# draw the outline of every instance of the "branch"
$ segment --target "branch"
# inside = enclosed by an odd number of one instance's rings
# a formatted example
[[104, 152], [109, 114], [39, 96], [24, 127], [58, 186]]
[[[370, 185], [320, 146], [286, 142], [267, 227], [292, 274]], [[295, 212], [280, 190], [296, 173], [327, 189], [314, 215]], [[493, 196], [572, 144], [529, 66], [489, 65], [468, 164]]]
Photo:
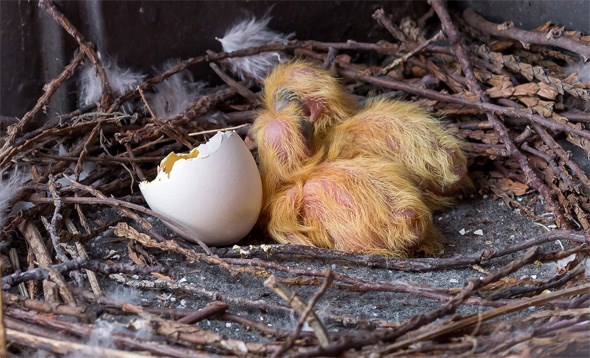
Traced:
[[478, 14], [473, 9], [469, 8], [463, 12], [463, 16], [469, 25], [478, 30], [492, 35], [497, 37], [513, 39], [521, 42], [526, 49], [526, 44], [536, 44], [549, 46], [553, 46], [565, 49], [577, 54], [582, 57], [585, 62], [590, 58], [590, 47], [587, 43], [583, 43], [564, 36], [557, 37], [550, 33], [546, 34], [539, 32], [523, 30], [514, 26], [503, 26], [490, 22]]
[[[517, 161], [526, 177], [528, 182], [534, 189], [538, 190], [545, 199], [547, 208], [553, 212], [557, 222], [565, 227], [569, 227], [569, 222], [566, 220], [549, 189], [539, 178], [530, 165], [526, 156], [522, 154], [510, 137], [506, 126], [497, 118], [495, 114], [487, 112], [486, 115], [488, 120], [498, 134], [513, 158]], [[470, 90], [478, 95], [482, 103], [488, 103], [489, 99], [480, 86], [476, 78], [467, 53], [461, 42], [462, 40], [460, 35], [453, 24], [446, 8], [443, 4], [441, 0], [430, 0], [429, 2], [441, 20], [441, 25], [455, 51], [455, 55], [467, 79]]]

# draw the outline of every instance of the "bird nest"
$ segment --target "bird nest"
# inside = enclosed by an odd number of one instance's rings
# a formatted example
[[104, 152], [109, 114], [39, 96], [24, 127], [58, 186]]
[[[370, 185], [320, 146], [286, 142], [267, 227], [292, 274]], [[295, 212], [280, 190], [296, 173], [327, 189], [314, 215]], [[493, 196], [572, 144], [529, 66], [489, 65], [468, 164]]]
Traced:
[[[122, 94], [114, 95], [95, 50], [49, 0], [41, 0], [41, 5], [80, 45], [64, 72], [46, 84], [36, 106], [15, 123], [3, 123], [0, 159], [5, 192], [15, 188], [2, 208], [14, 214], [6, 218], [2, 232], [3, 274], [2, 351], [25, 356], [39, 349], [56, 355], [93, 356], [163, 356], [186, 357], [210, 355], [268, 356], [386, 355], [390, 356], [524, 354], [539, 356], [573, 355], [587, 348], [590, 296], [588, 274], [590, 183], [583, 159], [590, 153], [589, 68], [577, 64], [590, 57], [590, 37], [549, 23], [530, 32], [508, 23], [492, 24], [470, 10], [451, 18], [442, 1], [432, 1], [432, 10], [418, 19], [394, 24], [381, 9], [372, 17], [390, 33], [377, 43], [300, 41], [292, 40], [229, 52], [202, 54], [169, 66], [165, 71]], [[400, 258], [354, 254], [304, 246], [275, 244], [258, 228], [237, 246], [205, 249], [181, 238], [162, 225], [138, 193], [137, 181], [155, 177], [155, 166], [168, 152], [194, 146], [218, 130], [236, 130], [244, 136], [259, 104], [256, 81], [237, 81], [223, 71], [226, 61], [278, 50], [319, 63], [337, 74], [355, 95], [398, 97], [417, 102], [433, 114], [443, 117], [448, 131], [465, 140], [471, 175], [479, 191], [463, 196], [456, 207], [434, 217], [445, 238], [445, 252], [439, 257]], [[146, 102], [145, 92], [172, 75], [207, 61], [226, 84], [195, 99], [183, 112], [166, 121], [149, 111], [126, 113], [122, 107], [133, 101]], [[95, 65], [103, 87], [99, 103], [43, 122], [37, 121], [54, 93], [77, 72], [85, 57]], [[220, 121], [206, 121], [214, 110]], [[441, 28], [429, 38], [426, 29]], [[57, 153], [56, 144], [64, 144], [65, 152]]]

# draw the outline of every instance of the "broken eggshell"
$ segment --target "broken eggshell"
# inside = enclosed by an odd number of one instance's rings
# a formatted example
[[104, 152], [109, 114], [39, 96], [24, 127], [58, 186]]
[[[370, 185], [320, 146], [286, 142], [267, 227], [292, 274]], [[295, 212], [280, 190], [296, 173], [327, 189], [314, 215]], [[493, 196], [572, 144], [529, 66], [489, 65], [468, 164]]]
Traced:
[[171, 153], [161, 161], [156, 178], [150, 182], [145, 181], [140, 183], [139, 187], [147, 203], [152, 210], [167, 217], [186, 228], [208, 245], [219, 246], [234, 243], [246, 236], [256, 223], [261, 209], [262, 201], [262, 189], [261, 180], [255, 160], [241, 138], [234, 132], [219, 132], [206, 143], [186, 154]]

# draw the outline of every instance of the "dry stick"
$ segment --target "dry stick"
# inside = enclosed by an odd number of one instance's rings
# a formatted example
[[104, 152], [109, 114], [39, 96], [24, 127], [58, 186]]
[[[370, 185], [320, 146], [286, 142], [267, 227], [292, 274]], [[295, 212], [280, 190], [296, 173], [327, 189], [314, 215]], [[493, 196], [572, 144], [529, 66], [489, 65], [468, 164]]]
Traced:
[[[553, 212], [558, 223], [567, 228], [569, 225], [558, 206], [555, 202], [549, 189], [539, 178], [529, 164], [526, 156], [521, 153], [509, 136], [508, 130], [494, 113], [486, 113], [488, 120], [492, 125], [504, 144], [510, 152], [512, 157], [517, 161], [531, 186], [542, 194], [546, 201], [546, 207]], [[460, 35], [455, 28], [448, 13], [446, 8], [440, 0], [429, 0], [429, 2], [434, 9], [440, 19], [442, 28], [450, 42], [453, 49], [466, 78], [467, 78], [470, 90], [479, 96], [481, 102], [488, 103], [489, 99], [485, 93], [481, 88], [475, 76], [468, 56], [462, 44]]]
[[151, 116], [153, 121], [161, 131], [178, 142], [190, 149], [192, 149], [193, 145], [190, 141], [186, 136], [186, 135], [170, 125], [169, 123], [161, 121], [155, 113], [146, 98], [143, 90], [140, 89], [139, 92], [141, 98], [149, 112]]
[[[278, 337], [284, 337], [288, 335], [289, 331], [282, 329], [271, 328], [264, 323], [259, 323], [238, 315], [232, 314], [226, 312], [220, 315], [219, 319], [235, 322], [248, 328], [253, 328], [266, 335]], [[96, 297], [86, 290], [75, 288], [77, 294], [83, 295], [85, 299], [92, 300], [96, 299], [97, 304], [106, 306], [110, 308], [116, 308], [122, 310], [127, 303], [123, 301], [117, 300], [107, 297]], [[257, 309], [267, 311], [274, 309], [282, 314], [289, 314], [291, 310], [286, 307], [269, 304], [265, 306], [249, 304], [241, 304], [240, 299], [232, 299], [225, 296], [224, 300], [229, 302], [234, 306], [245, 307], [249, 309]], [[166, 316], [174, 318], [181, 318], [187, 316], [187, 311], [162, 308], [153, 308], [145, 307], [144, 310], [162, 317]], [[313, 337], [313, 333], [309, 332], [305, 332], [305, 336]], [[220, 296], [220, 293], [214, 293], [206, 296]], [[276, 310], [277, 306], [280, 309]], [[252, 303], [255, 301], [248, 301]]]
[[[264, 283], [264, 285], [274, 291], [279, 296], [282, 298], [302, 317], [306, 310], [306, 306], [299, 296], [288, 287], [283, 285], [277, 281], [275, 276], [271, 275]], [[315, 332], [321, 347], [327, 347], [331, 342], [330, 338], [323, 324], [318, 316], [314, 312], [310, 312], [305, 319]]]
[[[101, 295], [102, 291], [98, 280], [95, 272], [89, 269], [85, 269], [90, 285], [92, 290], [95, 295]], [[75, 246], [78, 252], [79, 257], [83, 259], [89, 260], [88, 255], [83, 245], [79, 242], [75, 242]]]
[[409, 93], [439, 101], [459, 104], [467, 107], [480, 109], [488, 113], [497, 113], [510, 117], [526, 119], [531, 122], [538, 123], [552, 130], [575, 134], [590, 140], [590, 131], [574, 128], [545, 118], [537, 114], [533, 114], [526, 110], [519, 110], [514, 108], [506, 107], [486, 102], [473, 102], [461, 96], [453, 96], [431, 90], [421, 88], [390, 78], [382, 78], [366, 75], [365, 71], [358, 70], [351, 66], [345, 63], [339, 62], [339, 66], [338, 70], [339, 74], [345, 77], [373, 84], [385, 88], [404, 91]]
[[558, 113], [559, 115], [564, 117], [571, 121], [577, 122], [590, 123], [590, 113], [581, 112], [573, 111], [568, 111], [564, 112]]
[[392, 344], [384, 348], [380, 353], [383, 354], [388, 354], [394, 351], [422, 341], [430, 340], [454, 332], [456, 332], [482, 322], [492, 319], [496, 317], [523, 310], [534, 306], [538, 306], [561, 297], [568, 297], [578, 295], [590, 291], [590, 284], [586, 284], [546, 294], [542, 294], [510, 305], [489, 310], [481, 314], [475, 314], [453, 323], [442, 325], [440, 327], [403, 341]]
[[[193, 234], [170, 219], [149, 209], [139, 205], [110, 197], [62, 197], [63, 203], [72, 204], [95, 205], [104, 205], [122, 209], [129, 209], [143, 213], [154, 217], [164, 222], [179, 232], [181, 232], [184, 238], [195, 243], [199, 244], [208, 255], [212, 255], [212, 251]], [[50, 203], [51, 199], [47, 198], [32, 197], [28, 199], [33, 203]], [[141, 221], [141, 218], [128, 211], [121, 215], [123, 215], [131, 218], [137, 221]], [[160, 235], [156, 235], [161, 240], [165, 240]], [[154, 235], [156, 233], [150, 231], [150, 234]]]
[[53, 79], [44, 86], [44, 94], [38, 99], [36, 104], [33, 109], [26, 113], [19, 122], [9, 127], [8, 131], [8, 135], [0, 154], [0, 167], [4, 166], [12, 157], [17, 151], [12, 147], [18, 135], [20, 135], [23, 131], [25, 126], [37, 115], [39, 111], [45, 108], [50, 99], [59, 88], [63, 82], [72, 76], [75, 70], [83, 60], [84, 54], [77, 50], [73, 59], [58, 76]]
[[[361, 43], [350, 40], [344, 43], [333, 43], [314, 41], [304, 41], [292, 40], [292, 41], [268, 44], [261, 46], [248, 48], [231, 52], [226, 52], [214, 53], [210, 51], [205, 55], [193, 57], [181, 62], [162, 73], [146, 80], [136, 88], [129, 91], [119, 96], [114, 102], [108, 112], [112, 112], [121, 106], [122, 104], [139, 95], [139, 89], [144, 90], [148, 89], [158, 83], [175, 74], [201, 62], [213, 62], [222, 60], [228, 58], [245, 57], [262, 53], [278, 51], [297, 48], [304, 48], [324, 50], [328, 51], [330, 47], [341, 50], [376, 51], [380, 53], [388, 54], [397, 49], [397, 45], [385, 42], [380, 44], [366, 43]], [[446, 49], [437, 49], [439, 50], [446, 51]]]
[[[198, 244], [207, 254], [212, 255], [211, 251], [206, 244], [201, 241], [197, 236], [182, 226], [165, 216], [139, 205], [123, 201], [113, 198], [108, 198], [99, 191], [94, 188], [79, 183], [65, 175], [63, 176], [72, 183], [72, 187], [85, 191], [98, 198], [103, 200], [103, 204], [119, 208], [123, 207], [121, 213], [126, 216], [128, 216], [141, 223], [144, 228], [150, 231], [152, 235], [156, 235], [162, 240], [164, 239], [154, 231], [152, 225], [144, 219], [142, 219], [133, 213], [126, 210], [124, 208], [132, 209], [157, 218], [166, 223], [186, 239]], [[89, 204], [88, 200], [93, 198], [80, 198], [85, 200], [85, 202], [78, 202], [81, 204]]]
[[216, 315], [223, 313], [229, 309], [229, 305], [227, 303], [220, 301], [215, 301], [207, 304], [207, 306], [195, 312], [188, 314], [177, 321], [180, 323], [189, 324], [193, 324], [200, 321]]
[[214, 345], [219, 349], [227, 350], [235, 354], [238, 352], [243, 353], [242, 348], [245, 346], [247, 350], [248, 344], [242, 341], [230, 339], [226, 340], [221, 336], [211, 331], [203, 330], [192, 326], [177, 322], [164, 319], [151, 314], [139, 306], [127, 303], [122, 307], [124, 312], [135, 314], [140, 316], [152, 322], [156, 333], [179, 342], [201, 345]]
[[95, 67], [103, 86], [103, 89], [99, 109], [105, 110], [109, 107], [111, 100], [111, 88], [106, 73], [99, 57], [95, 51], [91, 42], [85, 40], [83, 36], [73, 25], [54, 5], [51, 0], [39, 0], [39, 6], [51, 15], [54, 19], [57, 22], [74, 38], [80, 47], [80, 48], [90, 60]]
[[[553, 150], [556, 155], [571, 169], [577, 179], [584, 185], [586, 193], [590, 194], [590, 180], [587, 174], [571, 159], [570, 154], [566, 152], [560, 144], [556, 142], [554, 138], [542, 127], [535, 123], [531, 123], [535, 131], [541, 138], [549, 148]], [[574, 209], [576, 215], [581, 223], [587, 224], [587, 214], [585, 214], [583, 210], [579, 209], [578, 210]], [[515, 108], [522, 108], [525, 107], [518, 103], [508, 99], [502, 99], [500, 103], [510, 105]], [[564, 181], [568, 181], [567, 174], [563, 175], [559, 169], [551, 167], [556, 175], [565, 176]], [[576, 197], [569, 201], [574, 208], [579, 208], [578, 202], [571, 202], [578, 198]], [[549, 163], [551, 158], [544, 159]], [[569, 187], [573, 189], [573, 184], [570, 184]], [[552, 159], [551, 162], [555, 162]]]
[[[102, 294], [102, 291], [96, 275], [92, 270], [85, 269], [86, 274], [91, 287], [94, 294], [98, 296]], [[79, 257], [86, 260], [90, 260], [89, 259], [88, 255], [83, 245], [79, 241], [75, 241], [75, 250], [68, 251], [73, 258], [75, 259]], [[81, 235], [71, 219], [67, 218], [65, 221], [66, 226], [70, 232], [74, 235]]]
[[[14, 247], [9, 250], [9, 258], [12, 264], [13, 269], [15, 272], [20, 271], [20, 261], [18, 256], [17, 251]], [[27, 292], [25, 285], [22, 283], [18, 285], [18, 289], [21, 296], [26, 298], [30, 296], [29, 295]], [[28, 250], [28, 257], [30, 254], [30, 250]], [[34, 297], [32, 294], [31, 296]]]
[[[185, 122], [195, 118], [208, 112], [216, 103], [227, 100], [236, 94], [236, 92], [233, 88], [227, 87], [229, 88], [224, 88], [210, 95], [203, 96], [196, 102], [189, 107], [184, 112], [167, 122], [179, 127]], [[145, 126], [117, 140], [123, 143], [128, 142], [132, 140], [142, 142], [149, 140], [149, 138], [159, 134], [160, 128], [155, 129]], [[156, 142], [147, 143], [135, 148], [135, 151], [142, 148], [151, 146], [157, 143], [159, 140], [154, 141]], [[145, 132], [151, 132], [147, 134], [147, 136]], [[140, 85], [138, 88], [142, 88]]]
[[61, 210], [63, 204], [61, 199], [58, 193], [56, 188], [54, 179], [51, 173], [49, 177], [48, 189], [50, 193], [55, 209], [52, 217], [51, 222], [46, 224], [46, 219], [44, 223], [46, 229], [50, 235], [55, 252], [58, 259], [62, 262], [68, 261], [68, 258], [60, 243], [60, 238], [57, 232], [57, 226], [62, 219]]
[[455, 103], [472, 108], [478, 108], [486, 112], [497, 113], [510, 117], [527, 119], [528, 121], [538, 123], [552, 130], [560, 132], [572, 133], [584, 138], [590, 139], [590, 131], [574, 128], [548, 119], [537, 114], [532, 114], [529, 111], [506, 107], [487, 102], [473, 102], [461, 96], [453, 96], [432, 90], [424, 89], [399, 81], [395, 80], [390, 77], [386, 78], [382, 78], [366, 75], [365, 71], [361, 71], [346, 63], [338, 62], [339, 66], [338, 71], [341, 76], [373, 84], [382, 87], [402, 91], [443, 102]]
[[[97, 123], [93, 122], [81, 122], [83, 123], [78, 123], [65, 128], [47, 128], [39, 131], [35, 130], [22, 136], [14, 144], [14, 148], [6, 155], [8, 156], [4, 162], [10, 160], [16, 153], [23, 152], [32, 147], [37, 147], [46, 142], [56, 137], [71, 136], [79, 132], [86, 131], [88, 127], [92, 127]], [[106, 123], [118, 121], [121, 117], [116, 117], [110, 119], [98, 120], [95, 122], [106, 122]], [[34, 132], [34, 135], [28, 135]]]
[[247, 123], [239, 125], [236, 126], [217, 129], [207, 130], [189, 133], [188, 135], [192, 137], [201, 135], [212, 134], [219, 132], [233, 131], [239, 129], [246, 128], [251, 126], [251, 124]]
[[73, 354], [78, 355], [100, 357], [125, 358], [141, 358], [150, 357], [147, 355], [134, 353], [127, 351], [103, 348], [81, 344], [63, 340], [52, 339], [39, 336], [32, 334], [25, 333], [12, 329], [8, 329], [7, 332], [8, 341], [12, 343], [21, 345], [27, 347], [52, 351], [50, 352], [66, 355]]
[[[8, 306], [17, 306], [44, 313], [59, 315], [73, 316], [87, 321], [92, 314], [90, 307], [81, 305], [72, 306], [56, 303], [47, 302], [39, 300], [27, 298], [23, 298], [22, 296], [3, 291], [2, 293], [5, 305]], [[6, 291], [6, 288], [2, 289]]]
[[303, 326], [309, 315], [312, 311], [317, 302], [325, 293], [330, 286], [334, 278], [333, 272], [327, 268], [324, 281], [322, 285], [310, 300], [300, 316], [296, 326], [292, 333], [278, 351], [273, 354], [273, 357], [279, 357], [292, 347], [295, 341], [299, 336]]
[[[31, 249], [34, 254], [36, 260], [41, 268], [46, 269], [50, 268], [51, 264], [51, 259], [47, 250], [43, 242], [43, 239], [38, 229], [31, 223], [27, 221], [23, 221], [19, 226], [19, 229], [25, 238]], [[69, 290], [63, 277], [58, 273], [53, 273], [51, 279], [59, 286], [61, 295], [66, 304], [75, 305], [75, 299]], [[46, 300], [50, 300], [54, 297], [52, 284], [46, 278], [43, 282], [43, 287], [45, 298]], [[46, 199], [52, 200], [50, 197]]]
[[[56, 188], [54, 178], [50, 174], [49, 179], [48, 189], [51, 195], [55, 209], [50, 223], [44, 216], [41, 216], [41, 220], [47, 232], [49, 233], [54, 250], [57, 257], [62, 263], [68, 261], [68, 258], [65, 251], [61, 245], [61, 240], [57, 231], [57, 227], [62, 218], [61, 212], [62, 202]], [[83, 284], [83, 278], [79, 271], [72, 271], [71, 273], [77, 285], [81, 287]]]
[[468, 24], [478, 30], [498, 37], [507, 38], [519, 41], [525, 46], [525, 44], [537, 44], [562, 48], [578, 54], [586, 61], [590, 58], [590, 46], [586, 43], [574, 40], [565, 36], [560, 37], [556, 37], [546, 34], [540, 32], [528, 31], [512, 26], [501, 27], [497, 24], [488, 21], [481, 16], [477, 14], [474, 10], [469, 8], [463, 12], [463, 16]]
[[251, 91], [245, 86], [236, 81], [220, 69], [216, 63], [211, 62], [209, 65], [218, 76], [230, 87], [236, 90], [238, 93], [251, 102], [251, 104], [256, 105], [260, 103], [260, 97]]
[[310, 357], [332, 355], [338, 355], [347, 349], [358, 348], [376, 343], [380, 341], [386, 342], [394, 340], [408, 332], [415, 330], [439, 318], [451, 313], [478, 289], [498, 280], [516, 271], [522, 267], [535, 261], [539, 253], [539, 248], [535, 247], [530, 249], [520, 258], [509, 263], [496, 272], [488, 275], [480, 279], [470, 279], [465, 288], [446, 303], [438, 308], [423, 314], [419, 314], [404, 322], [396, 329], [374, 334], [360, 334], [340, 340], [326, 347], [319, 347], [310, 350], [300, 355], [302, 357]]
[[[131, 165], [141, 182], [146, 181], [147, 179], [143, 172], [137, 163], [137, 159], [134, 154], [133, 155], [132, 149], [129, 143], [124, 143], [128, 156], [127, 161], [130, 161]], [[158, 161], [162, 159], [158, 158]]]
[[87, 260], [80, 256], [79, 258], [67, 261], [63, 263], [41, 267], [22, 272], [13, 273], [2, 278], [2, 289], [7, 290], [21, 282], [46, 279], [51, 276], [51, 270], [60, 274], [83, 268], [99, 272], [105, 274], [119, 273], [140, 274], [144, 274], [162, 271], [162, 267], [159, 265], [152, 266], [142, 265], [138, 265], [126, 263], [108, 264], [99, 260]]
[[519, 252], [535, 246], [561, 239], [579, 243], [590, 242], [590, 235], [580, 231], [555, 230], [542, 234], [537, 238], [526, 240], [515, 245], [496, 250], [492, 249], [486, 249], [479, 253], [469, 256], [465, 255], [447, 258], [398, 258], [379, 255], [370, 255], [347, 253], [335, 250], [298, 245], [273, 245], [249, 246], [245, 251], [240, 248], [218, 248], [216, 254], [223, 258], [235, 257], [248, 258], [301, 260], [302, 258], [315, 259], [332, 262], [339, 262], [347, 266], [355, 267], [362, 266], [410, 272], [422, 272], [470, 267], [475, 264], [485, 264], [496, 258]]
[[[115, 163], [117, 164], [130, 162], [131, 163], [150, 163], [157, 162], [161, 161], [162, 157], [142, 157], [138, 158], [134, 156], [132, 157], [118, 156], [114, 156], [104, 155], [106, 156], [92, 157], [88, 156], [84, 158], [85, 161], [92, 162], [98, 162], [102, 164]], [[69, 156], [63, 156], [48, 154], [41, 154], [37, 154], [37, 158], [50, 159], [56, 161], [61, 161], [74, 162], [78, 161], [79, 157]]]
[[585, 268], [580, 264], [579, 264], [573, 268], [566, 273], [555, 279], [555, 277], [548, 281], [538, 286], [519, 286], [508, 288], [499, 292], [495, 292], [488, 298], [495, 300], [509, 297], [520, 296], [532, 292], [536, 294], [541, 294], [543, 291], [551, 289], [562, 286], [569, 281], [574, 278], [585, 272]]
[[439, 32], [429, 39], [425, 41], [403, 56], [395, 60], [381, 71], [382, 74], [386, 74], [388, 72], [392, 69], [403, 63], [408, 61], [411, 57], [422, 51], [427, 47], [434, 42], [439, 41], [444, 39], [444, 35], [441, 29]]
[[[95, 331], [100, 329], [100, 327], [86, 324], [56, 319], [43, 315], [18, 309], [11, 309], [10, 314], [14, 317], [11, 321], [13, 328], [26, 328], [20, 331], [27, 331], [31, 325], [22, 321], [33, 323], [37, 326], [46, 327], [52, 331], [38, 332], [38, 334], [47, 338], [52, 338], [56, 336], [54, 332], [58, 333], [57, 337], [61, 338], [64, 333], [69, 333], [78, 337], [88, 340]], [[190, 350], [152, 341], [149, 339], [143, 339], [138, 337], [133, 334], [115, 330], [110, 337], [113, 343], [119, 347], [137, 349], [141, 351], [149, 352], [158, 356], [185, 358], [186, 357], [202, 357], [202, 355]], [[20, 319], [17, 322], [16, 318]]]
[[[421, 46], [415, 43], [406, 36], [397, 26], [393, 24], [389, 17], [385, 13], [383, 9], [378, 9], [372, 16], [377, 22], [388, 30], [401, 44], [401, 49], [409, 49], [411, 52]], [[417, 64], [422, 68], [431, 73], [436, 78], [441, 81], [446, 83], [454, 92], [460, 93], [464, 91], [461, 81], [457, 81], [454, 77], [446, 74], [439, 66], [429, 59], [424, 58], [422, 63], [417, 63], [413, 58], [411, 62]], [[386, 73], [386, 71], [382, 71], [382, 73]]]
[[82, 162], [83, 162], [88, 153], [88, 148], [94, 140], [98, 134], [101, 129], [101, 123], [97, 123], [96, 125], [88, 135], [84, 142], [77, 161], [74, 172], [76, 180], [79, 180], [80, 174], [83, 170], [82, 166]]
[[[4, 297], [3, 292], [0, 291], [0, 358], [7, 358], [8, 356], [7, 347], [6, 334], [5, 317], [4, 312], [5, 308]], [[2, 273], [4, 268], [2, 264], [0, 264], [0, 276]]]
[[[545, 334], [553, 331], [566, 329], [579, 323], [584, 322], [581, 328], [584, 332], [580, 340], [582, 342], [580, 351], [586, 349], [587, 345], [588, 329], [587, 331], [588, 321], [588, 316], [582, 315], [572, 319], [560, 320], [554, 323], [550, 320], [547, 324], [531, 329], [519, 330], [509, 335], [499, 335], [500, 339], [491, 340], [484, 348], [490, 356], [508, 356], [508, 351], [515, 354], [514, 349], [517, 344], [533, 339], [536, 334]], [[566, 331], [564, 337], [553, 337], [549, 338], [557, 344], [561, 343], [564, 347], [568, 345], [563, 341], [571, 341], [573, 337], [573, 332]], [[558, 356], [559, 354], [552, 355], [550, 351], [546, 356]], [[562, 353], [564, 349], [559, 349], [558, 352]], [[504, 350], [504, 354], [500, 353]]]

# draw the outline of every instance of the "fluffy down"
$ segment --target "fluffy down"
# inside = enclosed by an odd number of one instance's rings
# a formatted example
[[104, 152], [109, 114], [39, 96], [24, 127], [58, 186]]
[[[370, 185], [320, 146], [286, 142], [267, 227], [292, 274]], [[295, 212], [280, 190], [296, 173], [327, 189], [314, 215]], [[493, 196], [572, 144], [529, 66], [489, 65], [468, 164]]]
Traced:
[[302, 114], [299, 105], [295, 102], [287, 102], [281, 106], [261, 111], [249, 132], [247, 140], [256, 144], [258, 148], [259, 164], [263, 186], [264, 197], [267, 198], [289, 182], [291, 181], [296, 172], [310, 161], [311, 154], [311, 137], [313, 129], [311, 125]]
[[316, 141], [322, 141], [327, 129], [349, 118], [357, 108], [357, 104], [353, 97], [347, 92], [337, 79], [332, 76], [325, 70], [304, 61], [296, 61], [286, 64], [279, 64], [264, 82], [264, 104], [267, 109], [275, 109], [284, 105], [284, 101], [299, 101], [305, 114], [314, 125]]
[[[146, 75], [139, 72], [135, 72], [129, 69], [118, 66], [112, 59], [103, 59], [102, 64], [106, 73], [109, 84], [113, 92], [119, 95], [124, 93], [134, 88], [142, 82]], [[102, 94], [103, 89], [103, 85], [96, 71], [95, 66], [90, 63], [85, 65], [80, 74], [79, 81], [79, 101], [82, 106], [87, 106], [92, 105], [98, 102]]]
[[430, 204], [438, 208], [448, 205], [452, 196], [462, 189], [471, 185], [467, 176], [467, 161], [462, 149], [462, 144], [457, 138], [446, 132], [439, 122], [430, 116], [414, 103], [381, 99], [370, 102], [351, 118], [336, 125], [327, 133], [328, 159], [345, 158], [354, 158], [362, 156], [374, 156], [387, 159], [392, 162], [401, 164], [404, 170], [412, 181], [426, 192], [425, 197]]
[[298, 61], [292, 63], [280, 65], [269, 75], [265, 82], [265, 108], [272, 109], [283, 107], [286, 101], [299, 103], [297, 115], [306, 117], [313, 125], [313, 150], [317, 153], [323, 146], [328, 154], [327, 160], [349, 159], [361, 156], [376, 156], [402, 165], [415, 184], [426, 191], [425, 200], [436, 209], [451, 204], [451, 197], [461, 189], [472, 186], [466, 175], [466, 159], [461, 148], [461, 142], [445, 131], [439, 122], [412, 103], [382, 99], [371, 100], [359, 110], [355, 102], [340, 83], [327, 71], [306, 62]]
[[[284, 34], [273, 31], [268, 28], [268, 24], [271, 18], [267, 15], [258, 20], [254, 16], [235, 25], [225, 33], [224, 37], [220, 38], [216, 38], [222, 45], [224, 52], [231, 52], [247, 48], [260, 46], [271, 43], [286, 43], [294, 34]], [[244, 79], [250, 77], [261, 81], [278, 63], [282, 61], [285, 55], [279, 52], [266, 52], [257, 55], [245, 57], [233, 58], [228, 59], [232, 72]]]
[[[172, 119], [186, 110], [202, 94], [201, 91], [205, 84], [195, 82], [190, 72], [186, 70], [173, 75], [159, 83], [154, 88], [155, 93], [147, 94], [147, 100], [151, 108], [159, 119], [166, 120]], [[162, 67], [160, 72], [164, 72], [180, 62], [177, 60], [168, 60]]]
[[360, 156], [344, 159], [328, 159], [324, 148], [312, 149], [313, 125], [304, 112], [304, 107], [300, 100], [284, 97], [274, 102], [272, 107], [262, 109], [252, 127], [247, 139], [258, 146], [259, 165], [264, 187], [264, 205], [261, 219], [266, 225], [271, 236], [278, 242], [318, 246], [352, 252], [407, 256], [418, 250], [434, 253], [441, 249], [437, 233], [433, 226], [431, 212], [425, 203], [419, 189], [403, 175], [408, 171], [398, 163], [373, 156]]
[[441, 248], [437, 232], [433, 226], [431, 212], [421, 199], [421, 194], [412, 183], [399, 175], [404, 170], [393, 163], [373, 158], [357, 158], [320, 163], [318, 166], [314, 163], [300, 170], [293, 183], [282, 191], [270, 197], [265, 208], [265, 214], [269, 218], [268, 230], [274, 239], [282, 243], [298, 244], [335, 249], [348, 252], [365, 253], [399, 256], [407, 256], [419, 250], [432, 254]]

